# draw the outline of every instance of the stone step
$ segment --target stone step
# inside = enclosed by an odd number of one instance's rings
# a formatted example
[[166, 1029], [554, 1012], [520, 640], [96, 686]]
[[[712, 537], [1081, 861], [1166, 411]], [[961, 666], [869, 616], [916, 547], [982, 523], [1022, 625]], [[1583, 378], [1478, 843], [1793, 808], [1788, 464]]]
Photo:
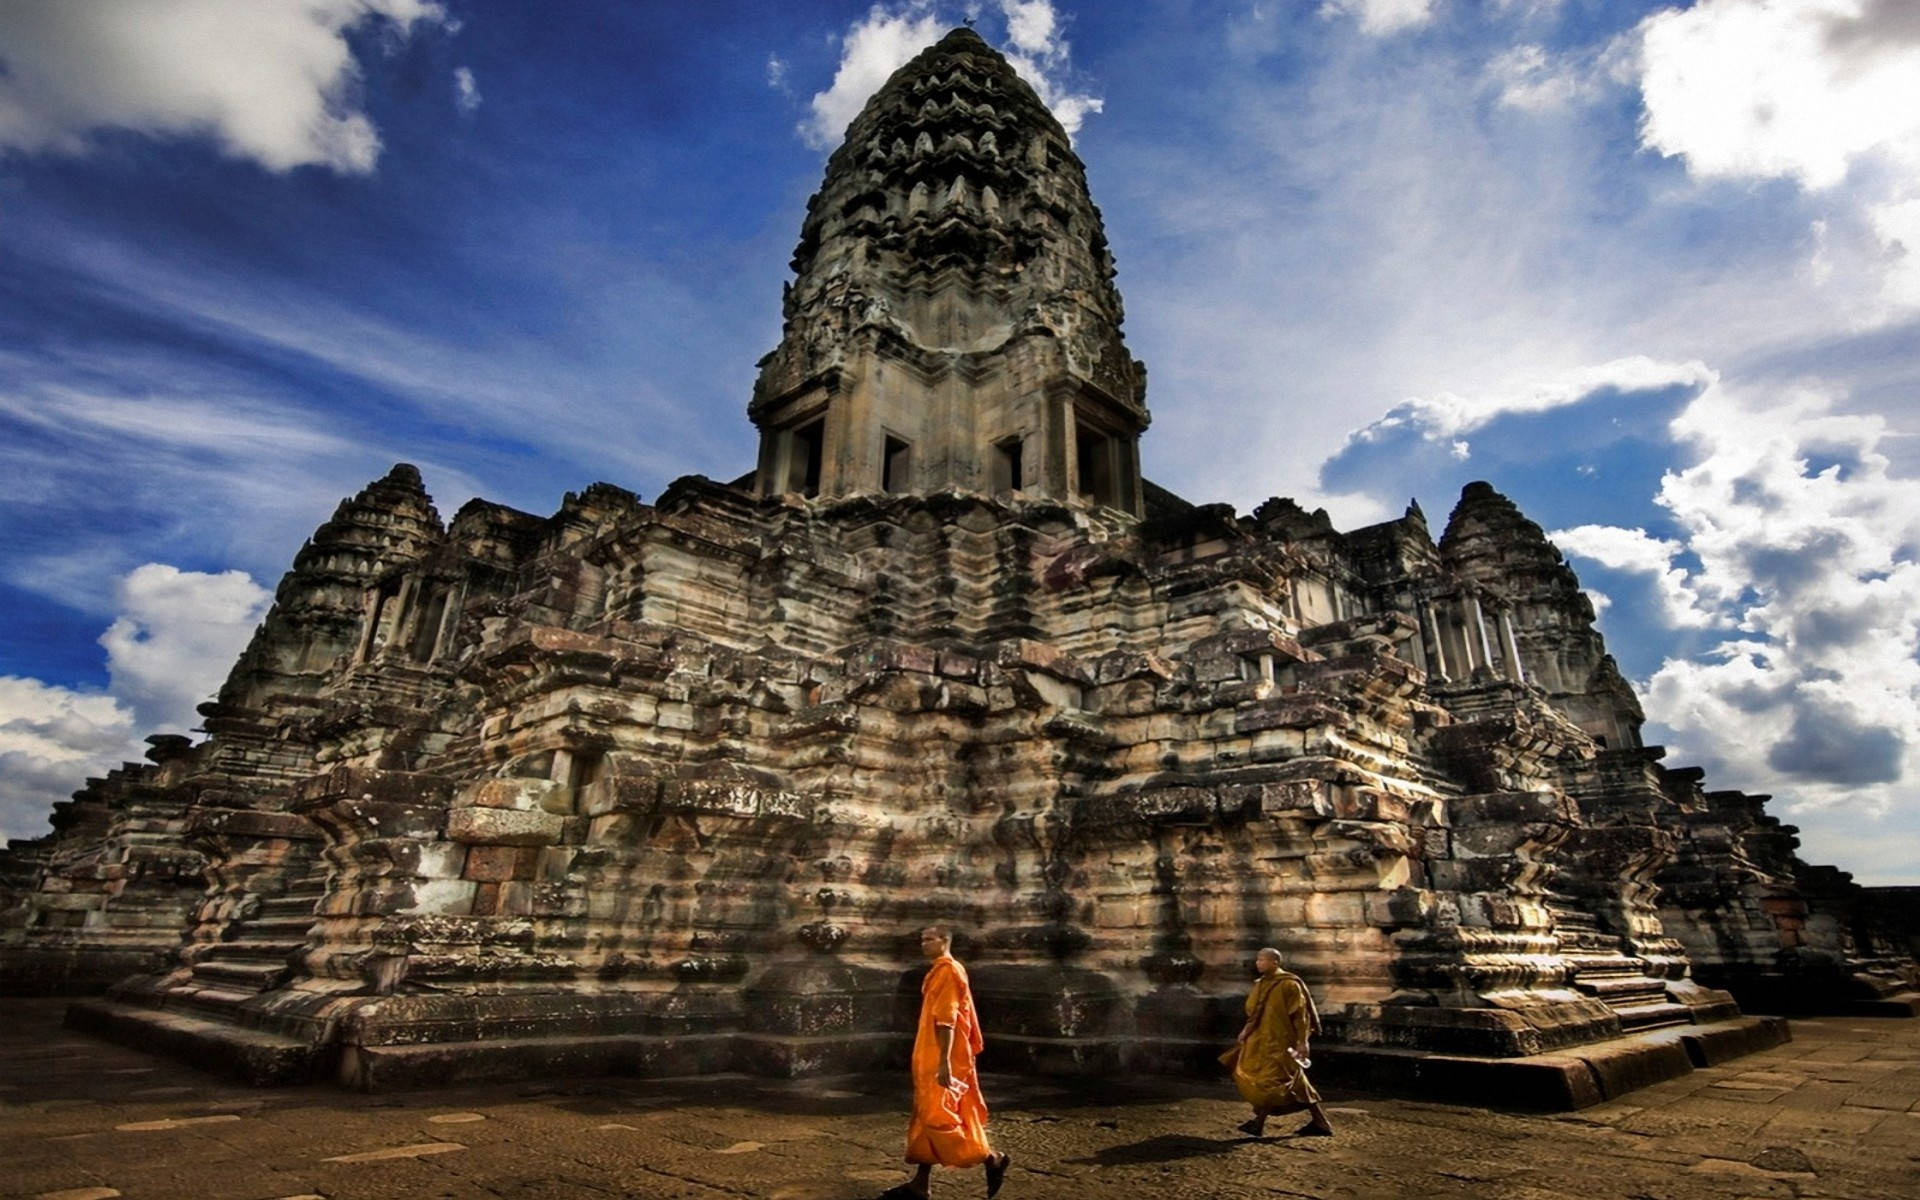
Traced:
[[285, 894], [263, 900], [259, 907], [259, 917], [313, 916], [315, 908], [322, 897], [322, 893], [315, 892], [310, 895], [306, 894]]
[[235, 940], [263, 937], [276, 940], [297, 939], [304, 942], [306, 933], [310, 930], [317, 918], [311, 915], [286, 915], [288, 916], [257, 917], [244, 921], [237, 927]]
[[1576, 953], [1563, 955], [1565, 960], [1580, 978], [1625, 975], [1644, 976], [1644, 967], [1640, 960], [1623, 956], [1617, 949], [1610, 953]]
[[154, 1007], [220, 1023], [232, 1023], [236, 1012], [260, 994], [256, 991], [234, 991], [226, 988], [202, 985], [173, 989], [164, 994]]
[[1671, 1026], [1692, 1024], [1692, 1010], [1685, 1005], [1667, 1002], [1636, 1004], [1620, 1004], [1609, 1001], [1609, 1006], [1619, 1018], [1623, 1029], [1635, 1032]]
[[215, 987], [227, 990], [245, 989], [256, 993], [273, 987], [284, 977], [289, 968], [284, 962], [237, 962], [203, 961], [193, 966], [193, 976], [196, 982], [204, 981]]
[[198, 960], [200, 965], [213, 962], [260, 961], [284, 962], [287, 957], [302, 950], [306, 945], [305, 940], [270, 939], [263, 937], [217, 943]]
[[1549, 901], [1546, 906], [1550, 914], [1558, 925], [1582, 927], [1592, 929], [1600, 928], [1598, 919], [1584, 910], [1574, 906], [1563, 906]]
[[1454, 1103], [1484, 1105], [1494, 1096], [1502, 1107], [1554, 1111], [1577, 1109], [1626, 1095], [1635, 1089], [1789, 1041], [1787, 1022], [1778, 1018], [1742, 1017], [1712, 1024], [1637, 1029], [1617, 1039], [1532, 1056], [1501, 1058], [1434, 1054], [1396, 1048], [1315, 1044], [1315, 1082], [1348, 1084]]
[[1591, 977], [1582, 976], [1575, 979], [1573, 985], [1577, 990], [1605, 1001], [1611, 1005], [1622, 999], [1635, 996], [1652, 996], [1665, 998], [1665, 981], [1640, 975]]
[[322, 1058], [321, 1047], [292, 1038], [256, 1030], [169, 1009], [155, 1009], [103, 1000], [84, 1000], [69, 1007], [66, 1022], [69, 1027], [95, 1033], [136, 1049], [165, 1052], [200, 1066], [229, 1073], [257, 1086], [311, 1081]]

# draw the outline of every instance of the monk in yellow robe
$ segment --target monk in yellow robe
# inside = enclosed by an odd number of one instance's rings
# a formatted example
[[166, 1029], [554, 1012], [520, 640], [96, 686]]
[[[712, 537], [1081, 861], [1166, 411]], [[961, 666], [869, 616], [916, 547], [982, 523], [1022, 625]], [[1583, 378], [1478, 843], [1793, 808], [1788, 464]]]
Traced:
[[922, 1001], [911, 1063], [915, 1103], [907, 1134], [906, 1161], [918, 1165], [915, 1179], [890, 1191], [888, 1196], [927, 1198], [931, 1172], [933, 1165], [961, 1168], [985, 1166], [987, 1196], [994, 1196], [1002, 1185], [1011, 1155], [993, 1152], [986, 1137], [987, 1110], [978, 1085], [975, 1057], [984, 1046], [965, 968], [951, 956], [951, 935], [947, 929], [935, 927], [921, 931], [921, 949], [933, 962], [922, 984]]
[[1318, 1015], [1304, 981], [1282, 969], [1279, 951], [1264, 947], [1256, 956], [1255, 966], [1259, 976], [1246, 1001], [1247, 1022], [1239, 1037], [1232, 1075], [1242, 1097], [1253, 1107], [1254, 1116], [1238, 1128], [1257, 1138], [1263, 1135], [1268, 1116], [1307, 1110], [1312, 1119], [1296, 1132], [1305, 1136], [1332, 1136], [1333, 1129], [1305, 1072], [1311, 1035], [1320, 1031]]

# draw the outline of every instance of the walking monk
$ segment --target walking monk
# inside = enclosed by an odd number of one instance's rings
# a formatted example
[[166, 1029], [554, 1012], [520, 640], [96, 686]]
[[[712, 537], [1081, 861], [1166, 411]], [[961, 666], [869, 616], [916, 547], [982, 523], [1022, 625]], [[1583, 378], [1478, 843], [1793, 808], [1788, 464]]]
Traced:
[[921, 931], [921, 950], [933, 962], [922, 985], [922, 1001], [911, 1063], [915, 1101], [907, 1135], [906, 1161], [918, 1165], [914, 1179], [889, 1191], [888, 1197], [927, 1198], [933, 1165], [960, 1168], [984, 1165], [988, 1198], [1000, 1191], [1011, 1155], [993, 1152], [986, 1137], [987, 1110], [979, 1090], [974, 1058], [983, 1046], [966, 971], [950, 954], [951, 934], [945, 928], [933, 927]]
[[1317, 1012], [1302, 979], [1282, 969], [1279, 951], [1263, 947], [1254, 961], [1259, 977], [1246, 1001], [1247, 1023], [1239, 1035], [1233, 1077], [1240, 1094], [1253, 1108], [1254, 1116], [1238, 1128], [1255, 1137], [1263, 1136], [1267, 1116], [1307, 1110], [1312, 1119], [1296, 1132], [1305, 1136], [1331, 1136], [1333, 1132], [1317, 1093], [1305, 1075], [1310, 1036], [1320, 1030]]

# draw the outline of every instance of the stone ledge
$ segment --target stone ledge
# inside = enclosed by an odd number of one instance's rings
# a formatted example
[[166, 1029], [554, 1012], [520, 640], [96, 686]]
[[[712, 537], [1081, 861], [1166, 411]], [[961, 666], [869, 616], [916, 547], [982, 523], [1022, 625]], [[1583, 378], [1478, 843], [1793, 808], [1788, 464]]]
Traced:
[[506, 1079], [516, 1080], [611, 1075], [655, 1079], [712, 1075], [732, 1069], [736, 1034], [721, 1033], [680, 1036], [619, 1035], [535, 1038], [507, 1038], [398, 1046], [344, 1046], [336, 1080], [347, 1087], [377, 1092]]
[[1677, 1031], [1695, 1068], [1714, 1066], [1738, 1057], [1768, 1049], [1793, 1040], [1788, 1021], [1779, 1017], [1748, 1016], [1701, 1026], [1685, 1027]]
[[1342, 1083], [1397, 1095], [1478, 1106], [1540, 1111], [1571, 1111], [1621, 1097], [1631, 1091], [1790, 1040], [1785, 1022], [1775, 1018], [1744, 1017], [1711, 1025], [1665, 1028], [1545, 1054], [1508, 1058], [1429, 1054], [1401, 1049], [1330, 1045], [1315, 1047], [1315, 1079], [1327, 1083]]
[[738, 1070], [757, 1077], [791, 1078], [835, 1075], [904, 1068], [910, 1057], [913, 1035], [905, 1033], [882, 1033], [845, 1036], [812, 1037], [787, 1035], [735, 1034], [733, 1057]]
[[1856, 1000], [1846, 1007], [1845, 1016], [1908, 1018], [1920, 1017], [1920, 993], [1905, 992], [1870, 1000]]
[[179, 1013], [105, 1001], [81, 1001], [67, 1008], [65, 1026], [142, 1050], [164, 1052], [202, 1069], [260, 1086], [308, 1082], [322, 1075], [328, 1048], [297, 1039]]
[[[177, 934], [162, 945], [147, 947], [111, 946], [9, 946], [0, 960], [0, 996], [17, 997], [75, 996], [104, 994], [115, 983], [129, 975], [164, 970], [178, 941]], [[76, 929], [75, 934], [88, 934], [96, 931]]]

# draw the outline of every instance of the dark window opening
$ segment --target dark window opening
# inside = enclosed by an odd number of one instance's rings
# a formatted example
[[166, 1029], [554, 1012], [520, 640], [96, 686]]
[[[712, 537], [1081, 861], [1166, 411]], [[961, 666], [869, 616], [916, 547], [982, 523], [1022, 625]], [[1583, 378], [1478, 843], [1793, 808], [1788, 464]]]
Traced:
[[427, 662], [433, 658], [438, 647], [439, 633], [449, 600], [448, 593], [443, 589], [435, 592], [423, 611], [410, 648], [410, 658], [416, 662]]
[[1115, 440], [1085, 426], [1077, 428], [1076, 445], [1078, 464], [1078, 493], [1093, 503], [1117, 506], [1118, 498], [1114, 485], [1115, 475], [1113, 460]]
[[993, 487], [995, 491], [1018, 490], [1024, 486], [1023, 458], [1024, 439], [1013, 435], [994, 444]]
[[572, 755], [568, 773], [567, 786], [577, 792], [599, 781], [605, 773], [605, 755], [597, 750], [575, 750]]
[[882, 471], [882, 491], [890, 493], [907, 491], [910, 487], [910, 445], [904, 440], [888, 435], [884, 440]]
[[818, 495], [821, 485], [824, 443], [824, 419], [818, 419], [793, 431], [789, 449], [789, 476], [787, 490], [809, 497]]
[[400, 585], [399, 580], [392, 580], [378, 587], [362, 646], [361, 659], [370, 658], [383, 646], [390, 635], [389, 622], [395, 621]]

